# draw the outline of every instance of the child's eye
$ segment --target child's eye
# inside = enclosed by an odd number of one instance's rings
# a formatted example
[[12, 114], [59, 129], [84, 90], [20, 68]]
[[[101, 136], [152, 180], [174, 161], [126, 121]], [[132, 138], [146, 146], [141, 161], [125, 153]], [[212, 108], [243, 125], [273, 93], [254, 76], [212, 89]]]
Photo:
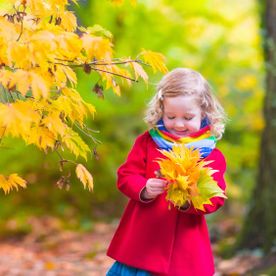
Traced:
[[184, 119], [188, 121], [193, 119], [193, 117], [185, 117]]
[[175, 119], [175, 117], [173, 116], [167, 116], [168, 119], [171, 120]]

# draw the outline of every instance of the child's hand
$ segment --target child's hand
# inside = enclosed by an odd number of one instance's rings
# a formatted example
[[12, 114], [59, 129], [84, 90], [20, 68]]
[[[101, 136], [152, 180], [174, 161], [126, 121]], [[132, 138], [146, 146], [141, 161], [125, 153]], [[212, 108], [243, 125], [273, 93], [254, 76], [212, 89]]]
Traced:
[[157, 197], [158, 195], [163, 193], [166, 185], [167, 185], [167, 181], [163, 179], [155, 178], [149, 178], [147, 181], [146, 186], [142, 193], [142, 197], [146, 199], [153, 199]]

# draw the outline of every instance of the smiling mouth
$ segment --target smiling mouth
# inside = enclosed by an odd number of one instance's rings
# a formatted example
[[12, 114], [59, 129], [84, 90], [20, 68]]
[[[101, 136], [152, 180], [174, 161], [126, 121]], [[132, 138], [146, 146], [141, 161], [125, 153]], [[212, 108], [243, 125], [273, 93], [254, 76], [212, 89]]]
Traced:
[[174, 130], [174, 133], [177, 135], [184, 136], [182, 135], [187, 135], [188, 134], [188, 130], [182, 131], [178, 131]]

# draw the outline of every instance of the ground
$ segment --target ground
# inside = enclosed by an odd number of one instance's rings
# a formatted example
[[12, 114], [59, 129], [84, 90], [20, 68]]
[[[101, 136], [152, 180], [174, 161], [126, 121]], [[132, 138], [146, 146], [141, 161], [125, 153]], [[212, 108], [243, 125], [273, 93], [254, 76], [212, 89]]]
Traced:
[[[61, 230], [58, 220], [47, 218], [41, 219], [33, 218], [29, 221], [32, 225], [32, 232], [26, 235], [20, 236], [14, 236], [2, 238], [0, 242], [0, 275], [11, 276], [9, 275], [44, 276], [71, 276], [75, 275], [88, 276], [104, 276], [107, 270], [114, 261], [106, 256], [106, 250], [117, 224], [117, 220], [112, 223], [105, 223], [101, 222], [95, 223], [92, 230], [88, 232], [80, 232], [69, 230]], [[258, 254], [241, 254], [231, 259], [225, 260], [219, 257], [215, 258], [217, 270], [216, 276], [225, 275], [271, 275], [254, 273], [245, 274], [254, 267], [261, 265], [262, 259]], [[276, 261], [275, 256], [271, 261], [272, 263]], [[215, 244], [213, 244], [214, 251], [216, 251]]]

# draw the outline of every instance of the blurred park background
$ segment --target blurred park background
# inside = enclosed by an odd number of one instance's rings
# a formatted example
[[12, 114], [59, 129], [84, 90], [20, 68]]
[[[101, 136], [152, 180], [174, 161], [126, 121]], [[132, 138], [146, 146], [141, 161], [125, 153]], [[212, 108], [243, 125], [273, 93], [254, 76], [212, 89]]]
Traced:
[[[212, 239], [218, 243], [217, 252], [224, 257], [228, 257], [244, 222], [258, 177], [261, 134], [264, 128], [263, 103], [265, 92], [265, 60], [263, 46], [263, 34], [261, 14], [263, 7], [259, 1], [249, 0], [240, 1], [236, 0], [229, 1], [213, 0], [196, 1], [138, 0], [135, 6], [126, 0], [122, 5], [113, 5], [107, 0], [100, 1], [84, 0], [79, 2], [79, 6], [72, 5], [71, 9], [75, 10], [79, 23], [84, 26], [100, 25], [112, 33], [115, 52], [117, 57], [128, 56], [134, 57], [143, 48], [160, 52], [166, 56], [166, 64], [169, 70], [178, 67], [190, 67], [202, 73], [212, 86], [215, 94], [225, 108], [229, 118], [223, 139], [217, 144], [226, 157], [228, 165], [226, 175], [228, 200], [221, 210], [207, 217]], [[103, 98], [92, 91], [99, 78], [96, 73], [89, 75], [79, 72], [78, 90], [84, 99], [94, 105], [97, 111], [95, 118], [90, 118], [87, 123], [95, 132], [95, 138], [101, 142], [97, 144], [89, 144], [97, 153], [89, 158], [87, 165], [94, 178], [95, 189], [92, 193], [84, 189], [77, 179], [71, 183], [69, 190], [57, 188], [56, 183], [60, 176], [57, 155], [51, 153], [47, 155], [32, 146], [27, 146], [18, 139], [6, 139], [5, 146], [1, 148], [0, 159], [1, 172], [8, 173], [17, 172], [29, 182], [28, 188], [5, 195], [1, 191], [0, 226], [0, 237], [26, 236], [33, 230], [29, 218], [49, 217], [58, 218], [63, 228], [82, 232], [89, 231], [99, 222], [116, 223], [126, 203], [126, 199], [116, 190], [116, 170], [124, 160], [136, 136], [147, 129], [143, 119], [145, 106], [155, 91], [156, 85], [163, 75], [149, 73], [149, 81], [148, 86], [141, 82], [135, 84], [131, 87], [123, 87], [121, 97], [116, 96], [112, 91], [104, 91]], [[262, 256], [266, 254], [259, 248], [254, 254]], [[66, 167], [70, 172], [70, 164]]]

